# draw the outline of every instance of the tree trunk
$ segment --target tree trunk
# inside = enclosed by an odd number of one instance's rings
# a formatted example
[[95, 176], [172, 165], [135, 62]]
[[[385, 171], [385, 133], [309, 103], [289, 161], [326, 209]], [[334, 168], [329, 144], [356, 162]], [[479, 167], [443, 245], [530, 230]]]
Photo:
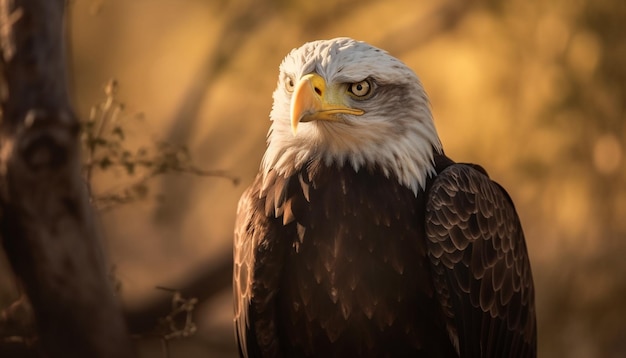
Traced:
[[99, 239], [80, 172], [79, 123], [70, 105], [67, 88], [64, 37], [64, 20], [65, 0], [0, 0], [1, 89], [0, 160], [0, 235], [15, 274], [20, 281], [33, 306], [41, 347], [46, 357], [133, 357], [134, 353], [118, 304], [108, 279], [102, 256]]

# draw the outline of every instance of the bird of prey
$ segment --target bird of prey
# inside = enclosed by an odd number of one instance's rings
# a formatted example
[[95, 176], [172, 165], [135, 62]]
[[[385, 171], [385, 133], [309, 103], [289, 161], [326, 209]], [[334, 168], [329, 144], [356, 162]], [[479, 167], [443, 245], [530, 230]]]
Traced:
[[510, 196], [479, 165], [455, 163], [444, 154], [433, 121], [425, 90], [412, 70], [383, 50], [347, 37], [307, 43], [289, 53], [282, 62], [273, 105], [266, 149], [258, 175], [239, 200], [234, 241], [234, 284], [235, 330], [241, 357], [536, 357], [536, 325], [533, 280], [522, 227]]

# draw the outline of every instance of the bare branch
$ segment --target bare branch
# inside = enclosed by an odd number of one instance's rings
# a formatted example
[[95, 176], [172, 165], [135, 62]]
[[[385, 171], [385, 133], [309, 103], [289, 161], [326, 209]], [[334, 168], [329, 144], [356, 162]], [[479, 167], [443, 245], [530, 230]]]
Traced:
[[[229, 251], [223, 254], [218, 256], [204, 267], [193, 270], [194, 276], [190, 278], [179, 287], [176, 288], [179, 293], [185, 297], [192, 297], [198, 300], [198, 302], [203, 302], [230, 287], [232, 279], [232, 252]], [[164, 317], [172, 312], [172, 299], [168, 296], [164, 296], [151, 302], [146, 302], [139, 308], [132, 310], [126, 311], [126, 317], [131, 331], [137, 333], [144, 333], [157, 326], [159, 317]]]

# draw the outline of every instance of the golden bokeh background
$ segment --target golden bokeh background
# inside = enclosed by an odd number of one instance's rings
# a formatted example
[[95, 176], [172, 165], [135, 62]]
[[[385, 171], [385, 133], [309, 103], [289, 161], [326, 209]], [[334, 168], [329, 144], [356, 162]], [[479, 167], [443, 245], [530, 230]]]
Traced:
[[[311, 40], [347, 36], [381, 47], [408, 64], [420, 77], [431, 99], [435, 122], [447, 154], [457, 161], [479, 163], [509, 191], [517, 206], [526, 233], [536, 286], [540, 357], [626, 357], [626, 176], [624, 152], [626, 143], [626, 2], [619, 0], [364, 1], [140, 0], [73, 0], [68, 17], [75, 105], [81, 118], [87, 118], [91, 107], [103, 100], [103, 86], [113, 77], [120, 83], [116, 98], [125, 105], [122, 117], [129, 142], [138, 143], [159, 139], [188, 147], [194, 163], [203, 168], [224, 170], [242, 180], [238, 186], [223, 178], [168, 174], [151, 181], [148, 199], [114, 208], [100, 215], [109, 258], [122, 285], [122, 298], [129, 307], [138, 307], [162, 293], [154, 286], [179, 287], [186, 278], [231, 254], [232, 230], [237, 200], [256, 173], [264, 150], [269, 114], [280, 61], [291, 49]], [[194, 336], [170, 343], [170, 357], [235, 357], [230, 287], [200, 305], [195, 312], [198, 331]], [[95, 193], [111, 191], [132, 179], [113, 170], [94, 177]], [[158, 341], [146, 339], [139, 342], [142, 357], [162, 357]]]

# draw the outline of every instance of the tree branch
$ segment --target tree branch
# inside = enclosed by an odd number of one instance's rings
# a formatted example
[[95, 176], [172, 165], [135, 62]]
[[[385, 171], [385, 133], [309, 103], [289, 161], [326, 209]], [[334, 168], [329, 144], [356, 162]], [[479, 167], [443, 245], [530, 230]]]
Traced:
[[0, 125], [0, 232], [5, 250], [16, 276], [20, 279], [32, 304], [38, 328], [41, 345], [46, 357], [134, 357], [127, 331], [107, 276], [98, 238], [80, 171], [78, 134], [79, 126], [69, 102], [66, 80], [66, 65], [63, 27], [65, 0], [0, 0], [0, 43], [2, 51], [2, 121]]
[[[199, 302], [203, 302], [231, 287], [232, 281], [232, 252], [229, 252], [219, 256], [204, 267], [194, 270], [193, 276], [182, 282], [180, 287], [171, 287], [181, 293], [184, 297], [191, 298], [196, 298]], [[165, 317], [171, 310], [171, 296], [162, 294], [159, 298], [143, 303], [140, 308], [130, 309], [126, 311], [126, 318], [131, 332], [138, 334], [148, 332], [156, 327], [160, 318]]]

